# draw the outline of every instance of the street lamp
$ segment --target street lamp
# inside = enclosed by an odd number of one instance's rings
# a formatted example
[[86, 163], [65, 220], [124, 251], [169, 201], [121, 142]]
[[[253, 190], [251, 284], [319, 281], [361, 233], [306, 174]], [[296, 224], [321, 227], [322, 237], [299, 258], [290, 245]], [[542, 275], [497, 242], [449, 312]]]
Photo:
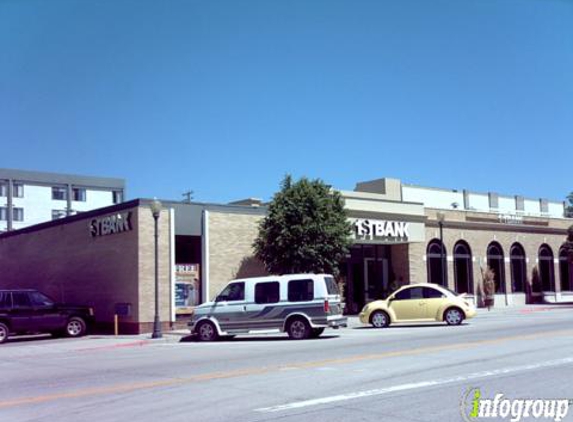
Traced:
[[161, 328], [161, 324], [159, 316], [159, 307], [158, 284], [158, 221], [162, 207], [161, 201], [154, 199], [150, 205], [151, 212], [154, 219], [154, 235], [155, 267], [155, 311], [152, 338], [162, 338]]
[[445, 259], [445, 249], [443, 239], [443, 225], [445, 218], [445, 213], [440, 210], [437, 214], [437, 218], [439, 227], [440, 243], [441, 251], [440, 255], [441, 259], [441, 268], [442, 286], [446, 287], [446, 267], [447, 263]]

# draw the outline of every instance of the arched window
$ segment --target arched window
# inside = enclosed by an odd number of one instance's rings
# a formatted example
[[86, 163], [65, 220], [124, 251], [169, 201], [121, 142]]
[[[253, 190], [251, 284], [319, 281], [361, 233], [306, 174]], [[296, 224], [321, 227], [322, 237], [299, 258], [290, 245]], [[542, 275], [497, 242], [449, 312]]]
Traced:
[[539, 273], [541, 280], [542, 290], [548, 292], [555, 291], [554, 268], [554, 260], [553, 253], [551, 249], [548, 245], [545, 244], [540, 247], [539, 252]]
[[566, 250], [562, 247], [559, 252], [559, 263], [560, 273], [561, 291], [571, 291], [573, 287], [572, 284], [573, 284], [572, 275], [571, 273]]
[[428, 282], [437, 284], [447, 286], [447, 279], [446, 256], [446, 251], [439, 239], [433, 239], [428, 245], [426, 256], [427, 256], [427, 270]]
[[459, 293], [464, 293], [473, 294], [474, 292], [473, 278], [472, 259], [471, 250], [465, 241], [458, 241], [454, 247], [454, 266], [455, 290]]
[[511, 281], [512, 291], [515, 292], [525, 292], [526, 268], [526, 259], [525, 252], [522, 246], [518, 243], [514, 243], [511, 247], [510, 252]]
[[496, 293], [505, 293], [505, 278], [504, 261], [503, 250], [500, 244], [496, 242], [491, 242], [487, 249], [487, 265], [491, 268], [494, 273], [494, 278], [496, 290]]

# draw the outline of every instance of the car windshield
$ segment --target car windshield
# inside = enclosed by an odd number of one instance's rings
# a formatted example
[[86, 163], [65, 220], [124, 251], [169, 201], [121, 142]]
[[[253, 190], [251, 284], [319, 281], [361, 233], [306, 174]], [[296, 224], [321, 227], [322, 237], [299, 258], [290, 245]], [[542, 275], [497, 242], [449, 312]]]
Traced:
[[50, 306], [54, 305], [54, 301], [44, 294], [39, 292], [33, 292], [29, 295], [31, 296], [32, 305], [37, 306]]

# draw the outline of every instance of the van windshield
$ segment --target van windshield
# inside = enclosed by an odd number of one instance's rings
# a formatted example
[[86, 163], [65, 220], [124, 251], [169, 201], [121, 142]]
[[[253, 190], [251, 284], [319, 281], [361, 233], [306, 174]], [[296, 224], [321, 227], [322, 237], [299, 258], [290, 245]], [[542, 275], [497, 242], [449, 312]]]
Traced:
[[333, 278], [334, 277], [325, 277], [325, 280], [328, 294], [331, 295], [338, 295], [339, 293], [338, 287], [337, 284]]

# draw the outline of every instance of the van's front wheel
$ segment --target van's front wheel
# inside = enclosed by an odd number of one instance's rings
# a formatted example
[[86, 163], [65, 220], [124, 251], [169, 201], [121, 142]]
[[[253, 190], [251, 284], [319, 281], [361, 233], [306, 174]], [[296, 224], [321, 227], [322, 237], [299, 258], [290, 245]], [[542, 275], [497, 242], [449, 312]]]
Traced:
[[309, 324], [305, 319], [301, 318], [293, 318], [289, 323], [287, 330], [289, 337], [294, 340], [299, 340], [306, 339], [310, 336], [311, 332], [311, 328]]
[[218, 337], [217, 329], [213, 323], [209, 321], [200, 322], [196, 330], [198, 335], [198, 339], [205, 342], [208, 341], [215, 341]]

